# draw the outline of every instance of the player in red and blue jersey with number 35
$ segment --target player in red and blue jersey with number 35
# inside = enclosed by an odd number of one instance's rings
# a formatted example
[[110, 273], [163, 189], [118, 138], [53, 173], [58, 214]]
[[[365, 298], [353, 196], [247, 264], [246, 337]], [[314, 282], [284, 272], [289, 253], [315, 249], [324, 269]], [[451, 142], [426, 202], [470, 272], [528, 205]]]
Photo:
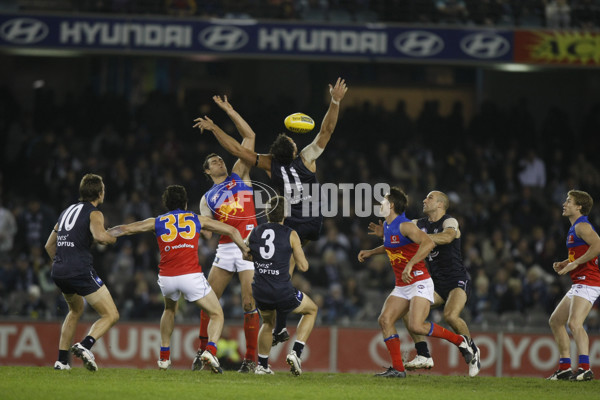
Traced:
[[[598, 263], [598, 254], [600, 254], [600, 238], [590, 223], [587, 216], [590, 212], [593, 205], [593, 199], [588, 193], [577, 190], [570, 190], [563, 206], [563, 216], [567, 217], [571, 223], [567, 238], [566, 244], [568, 251], [568, 258], [560, 262], [555, 262], [552, 267], [560, 275], [570, 274], [573, 285], [557, 306], [550, 318], [549, 323], [559, 349], [560, 358], [559, 363], [559, 368], [547, 380], [564, 380], [585, 381], [593, 379], [593, 373], [590, 367], [589, 356], [589, 339], [583, 324], [594, 304], [600, 295], [600, 271]], [[579, 356], [577, 372], [573, 373], [571, 369], [570, 348], [570, 341], [566, 326], [567, 322], [574, 338]]]
[[404, 212], [409, 202], [406, 194], [398, 188], [393, 187], [381, 203], [380, 213], [385, 219], [383, 228], [384, 244], [372, 250], [361, 250], [357, 258], [361, 262], [373, 255], [387, 253], [396, 277], [395, 288], [385, 301], [378, 321], [383, 333], [384, 341], [392, 359], [392, 365], [385, 371], [376, 375], [380, 377], [397, 378], [405, 378], [406, 374], [400, 351], [400, 341], [395, 325], [396, 321], [408, 314], [408, 328], [412, 333], [442, 338], [456, 345], [469, 365], [474, 359], [474, 353], [467, 338], [456, 334], [432, 322], [425, 322], [431, 306], [434, 302], [434, 285], [424, 262], [425, 258], [435, 246], [433, 240], [406, 217]]
[[220, 337], [224, 322], [223, 312], [217, 297], [202, 272], [198, 257], [198, 244], [201, 230], [206, 230], [223, 235], [228, 235], [239, 248], [244, 256], [248, 256], [249, 250], [237, 229], [218, 221], [187, 211], [187, 194], [184, 186], [172, 185], [165, 190], [162, 197], [164, 206], [169, 210], [166, 214], [125, 225], [116, 226], [108, 230], [109, 234], [116, 237], [151, 231], [155, 231], [160, 253], [159, 274], [158, 283], [165, 300], [165, 308], [160, 322], [161, 340], [160, 358], [158, 362], [159, 369], [167, 369], [171, 366], [170, 353], [170, 341], [174, 326], [174, 318], [179, 298], [182, 293], [187, 301], [194, 302], [209, 314], [210, 320], [208, 327], [209, 343], [201, 357], [203, 361], [210, 365], [214, 373], [223, 373], [216, 355], [216, 344]]

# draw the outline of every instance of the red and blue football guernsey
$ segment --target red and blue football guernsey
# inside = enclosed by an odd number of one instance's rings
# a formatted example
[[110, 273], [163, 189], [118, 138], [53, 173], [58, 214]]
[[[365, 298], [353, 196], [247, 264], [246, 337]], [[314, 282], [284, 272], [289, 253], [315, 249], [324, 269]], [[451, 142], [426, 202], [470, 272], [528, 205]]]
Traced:
[[[238, 174], [232, 173], [223, 182], [214, 185], [205, 195], [208, 206], [213, 213], [215, 219], [228, 225], [232, 226], [238, 230], [243, 238], [246, 238], [252, 230], [257, 224], [253, 193], [253, 188], [245, 183]], [[232, 239], [228, 236], [222, 234], [219, 243], [231, 243]]]
[[[589, 286], [600, 286], [600, 271], [598, 263], [598, 257], [596, 257], [584, 264], [582, 264], [570, 272], [571, 281], [575, 284], [581, 284]], [[582, 239], [577, 236], [575, 230], [576, 225], [580, 223], [589, 223], [588, 216], [580, 216], [569, 229], [566, 243], [568, 251], [568, 260], [570, 263], [586, 253], [590, 246]]]
[[194, 273], [201, 273], [202, 269], [199, 264], [198, 251], [198, 247], [201, 225], [198, 216], [192, 212], [178, 209], [159, 216], [155, 218], [155, 230], [160, 253], [159, 276], [176, 276]]
[[402, 273], [407, 263], [411, 260], [418, 250], [419, 245], [400, 233], [400, 224], [404, 222], [412, 223], [411, 220], [407, 219], [404, 212], [393, 220], [390, 224], [384, 221], [384, 246], [385, 248], [396, 277], [396, 286], [407, 286], [421, 280], [431, 278], [423, 259], [414, 265], [411, 272], [413, 279], [411, 283], [406, 283], [402, 281]]

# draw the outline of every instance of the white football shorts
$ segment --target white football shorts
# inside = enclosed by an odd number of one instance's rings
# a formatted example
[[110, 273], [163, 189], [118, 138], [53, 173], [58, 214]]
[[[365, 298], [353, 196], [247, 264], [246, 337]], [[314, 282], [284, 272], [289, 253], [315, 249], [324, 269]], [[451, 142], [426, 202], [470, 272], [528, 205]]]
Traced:
[[596, 286], [591, 286], [579, 284], [573, 284], [565, 296], [571, 299], [575, 296], [581, 297], [589, 301], [594, 304], [596, 300], [600, 297], [600, 287]]
[[239, 272], [247, 270], [254, 270], [254, 262], [243, 260], [243, 255], [238, 246], [234, 243], [227, 243], [218, 245], [214, 261], [212, 265], [230, 272]]
[[164, 297], [169, 298], [174, 301], [178, 301], [182, 292], [184, 296], [184, 299], [190, 302], [194, 302], [205, 297], [212, 290], [204, 274], [202, 273], [193, 273], [176, 276], [158, 276], [158, 280], [157, 282]]
[[412, 284], [405, 286], [396, 286], [390, 295], [406, 299], [410, 301], [414, 297], [421, 297], [429, 300], [432, 305], [434, 302], [434, 286], [433, 282], [431, 278], [426, 278], [428, 279], [418, 281]]

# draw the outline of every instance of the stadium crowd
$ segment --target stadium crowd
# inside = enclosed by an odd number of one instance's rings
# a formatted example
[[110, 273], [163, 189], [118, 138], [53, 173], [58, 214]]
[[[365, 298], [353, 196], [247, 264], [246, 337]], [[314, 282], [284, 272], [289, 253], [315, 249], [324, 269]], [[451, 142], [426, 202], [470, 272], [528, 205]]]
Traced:
[[[438, 101], [426, 101], [417, 120], [408, 116], [402, 101], [392, 113], [372, 102], [344, 108], [325, 157], [319, 160], [320, 183], [387, 183], [402, 187], [410, 195], [409, 218], [421, 217], [421, 202], [431, 189], [446, 191], [452, 203], [449, 212], [458, 219], [463, 232], [463, 255], [472, 277], [472, 292], [465, 318], [475, 327], [514, 326], [547, 329], [547, 318], [570, 284], [568, 276], [559, 279], [552, 269], [552, 262], [566, 258], [565, 239], [569, 221], [560, 215], [569, 188], [585, 190], [600, 202], [600, 172], [595, 158], [600, 128], [600, 103], [590, 108], [582, 124], [576, 124], [559, 108], [550, 109], [540, 127], [536, 125], [524, 98], [508, 109], [502, 108], [490, 101], [483, 102], [474, 117], [465, 121], [460, 102], [447, 117], [440, 114]], [[5, 88], [0, 89], [0, 140], [2, 171], [0, 178], [0, 313], [3, 317], [51, 320], [63, 316], [67, 307], [49, 275], [51, 263], [43, 247], [61, 208], [71, 203], [81, 176], [90, 171], [105, 177], [106, 197], [102, 208], [108, 227], [162, 214], [160, 195], [168, 184], [182, 184], [187, 188], [192, 210], [198, 211], [198, 201], [212, 184], [203, 175], [202, 162], [207, 154], [216, 152], [232, 163], [213, 137], [190, 128], [198, 112], [218, 118], [229, 133], [235, 134], [235, 127], [226, 123], [207, 95], [204, 104], [182, 107], [172, 93], [153, 92], [135, 108], [120, 96], [82, 91], [56, 103], [49, 89], [37, 90], [32, 114], [25, 111], [10, 91]], [[358, 218], [352, 204], [351, 215], [326, 218], [321, 238], [306, 248], [311, 268], [306, 274], [295, 274], [295, 284], [319, 304], [319, 324], [375, 324], [380, 305], [395, 280], [386, 255], [374, 257], [364, 264], [357, 263], [358, 251], [376, 246], [376, 238], [367, 234], [367, 225], [377, 217]], [[158, 251], [152, 234], [120, 238], [114, 247], [95, 246], [95, 268], [111, 290], [123, 320], [159, 320], [163, 305], [156, 282]], [[286, 98], [270, 104], [257, 102], [251, 109], [239, 110], [257, 133], [257, 150], [263, 153], [276, 133], [268, 121], [287, 114]], [[239, 284], [230, 285], [221, 299], [226, 319], [240, 320]], [[217, 244], [214, 238], [201, 244], [200, 262], [207, 274]], [[600, 332], [598, 303], [587, 321], [589, 332]], [[195, 308], [182, 305], [180, 319], [197, 322], [200, 316]], [[597, 227], [600, 222], [600, 207], [594, 206], [590, 218]], [[267, 176], [255, 171], [252, 178], [268, 183]], [[434, 310], [431, 317], [439, 321], [441, 314]], [[314, 110], [326, 107], [317, 103]]]
[[191, 16], [229, 18], [281, 19], [307, 21], [327, 21], [343, 23], [362, 22], [395, 22], [428, 24], [432, 23], [493, 26], [511, 26], [596, 29], [600, 26], [600, 0], [594, 0], [135, 0], [9, 0], [3, 8], [10, 10], [36, 11], [40, 10], [115, 13], [124, 14]]

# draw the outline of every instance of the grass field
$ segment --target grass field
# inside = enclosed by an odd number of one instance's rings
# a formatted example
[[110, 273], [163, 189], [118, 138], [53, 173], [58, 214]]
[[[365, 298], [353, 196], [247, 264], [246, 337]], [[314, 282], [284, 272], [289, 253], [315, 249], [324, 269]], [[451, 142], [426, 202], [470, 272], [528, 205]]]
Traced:
[[537, 378], [508, 378], [418, 375], [413, 373], [405, 379], [384, 379], [365, 374], [306, 373], [299, 377], [294, 377], [284, 371], [277, 371], [275, 376], [244, 375], [228, 371], [223, 375], [213, 375], [207, 371], [171, 370], [167, 371], [111, 368], [101, 369], [94, 374], [79, 366], [69, 371], [55, 371], [49, 367], [0, 367], [0, 400], [25, 399], [83, 399], [87, 400], [98, 399], [177, 399], [241, 399], [379, 399], [384, 400], [397, 398], [437, 400], [494, 399], [537, 400], [552, 399], [597, 398], [600, 391], [600, 381], [578, 382], [548, 381]]

